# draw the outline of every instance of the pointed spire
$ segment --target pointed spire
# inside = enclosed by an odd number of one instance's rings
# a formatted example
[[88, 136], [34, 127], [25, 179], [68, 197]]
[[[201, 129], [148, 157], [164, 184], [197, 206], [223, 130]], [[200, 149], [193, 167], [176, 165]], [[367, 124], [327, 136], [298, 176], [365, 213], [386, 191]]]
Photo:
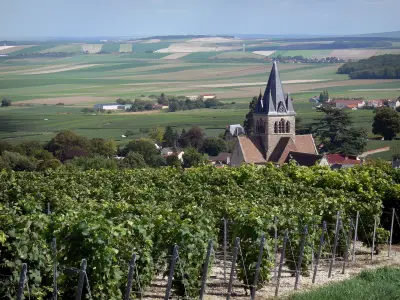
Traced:
[[[283, 114], [288, 114], [286, 113], [295, 114], [292, 106], [290, 110], [288, 107], [289, 103], [286, 101], [285, 96], [279, 74], [278, 66], [276, 60], [274, 59], [272, 68], [266, 88], [262, 99], [259, 103], [256, 108], [255, 113], [272, 115]], [[277, 111], [279, 106], [281, 108], [279, 112]]]
[[286, 102], [287, 112], [291, 114], [295, 114], [294, 108], [293, 106], [291, 97], [289, 91], [287, 94]]

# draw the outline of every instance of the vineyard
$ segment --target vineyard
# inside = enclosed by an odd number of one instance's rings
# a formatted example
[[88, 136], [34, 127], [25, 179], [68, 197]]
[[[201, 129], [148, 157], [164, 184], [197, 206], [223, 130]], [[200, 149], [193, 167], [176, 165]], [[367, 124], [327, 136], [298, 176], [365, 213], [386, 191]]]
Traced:
[[[126, 299], [142, 298], [142, 292], [154, 288], [154, 282], [159, 281], [171, 288], [171, 296], [183, 299], [198, 299], [203, 290], [202, 282], [219, 272], [224, 275], [228, 287], [240, 283], [244, 294], [253, 288], [260, 289], [281, 274], [283, 268], [298, 280], [299, 276], [313, 276], [310, 265], [336, 255], [347, 261], [355, 252], [351, 245], [357, 225], [360, 219], [357, 242], [372, 245], [371, 256], [388, 241], [391, 220], [399, 207], [400, 189], [398, 171], [366, 166], [337, 171], [322, 167], [304, 168], [290, 164], [278, 169], [271, 165], [259, 168], [253, 166], [219, 169], [211, 167], [182, 170], [172, 168], [74, 172], [66, 170], [36, 172], [0, 172], [0, 299], [16, 299], [22, 264], [27, 267], [27, 281], [30, 287], [24, 291], [32, 299], [53, 299], [53, 270], [57, 269], [57, 296], [61, 299], [74, 299], [77, 292], [78, 280], [83, 273], [81, 282], [86, 282], [82, 298], [105, 299], [123, 299], [129, 277], [132, 284]], [[398, 241], [400, 229], [389, 240]], [[87, 269], [81, 273], [82, 261], [87, 261]], [[231, 282], [234, 276], [237, 283]]]

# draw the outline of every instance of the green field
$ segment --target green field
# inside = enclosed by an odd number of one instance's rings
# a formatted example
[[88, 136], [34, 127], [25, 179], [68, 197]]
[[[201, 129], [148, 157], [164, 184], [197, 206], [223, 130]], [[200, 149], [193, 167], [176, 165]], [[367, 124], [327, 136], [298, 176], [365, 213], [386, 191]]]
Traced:
[[[13, 53], [8, 57], [2, 57], [0, 61], [0, 98], [5, 97], [10, 98], [14, 104], [30, 104], [34, 106], [22, 107], [0, 108], [0, 117], [7, 128], [1, 128], [0, 137], [15, 142], [25, 139], [48, 140], [59, 130], [70, 129], [92, 137], [111, 137], [122, 143], [126, 141], [120, 137], [128, 130], [134, 131], [136, 137], [143, 136], [146, 129], [158, 126], [174, 125], [180, 130], [196, 125], [203, 127], [208, 135], [216, 136], [223, 132], [226, 125], [243, 121], [251, 98], [264, 90], [271, 67], [271, 63], [249, 52], [234, 51], [216, 52], [199, 52], [191, 53], [179, 59], [161, 59], [171, 53], [148, 53], [170, 46], [175, 41], [163, 41], [154, 43], [135, 42], [131, 44], [110, 43], [96, 44], [40, 44]], [[400, 96], [400, 80], [350, 80], [345, 74], [335, 74], [340, 64], [286, 64], [280, 63], [279, 68], [285, 91], [290, 91], [295, 100], [294, 104], [298, 114], [305, 123], [312, 122], [318, 114], [307, 100], [327, 87], [331, 97], [364, 97], [368, 99], [391, 99]], [[156, 95], [164, 92], [168, 95], [193, 95], [207, 93], [215, 93], [220, 101], [231, 104], [228, 109], [188, 111], [173, 113], [132, 114], [90, 115], [83, 115], [81, 111], [83, 107], [91, 107], [95, 104], [113, 102], [118, 98], [133, 99], [143, 96]], [[373, 112], [360, 110], [350, 112], [354, 117], [355, 125], [366, 129], [370, 136]], [[64, 57], [31, 56], [15, 57], [15, 54], [41, 52], [50, 52], [77, 51], [75, 55]], [[112, 52], [112, 54], [81, 54], [83, 48], [98, 51]], [[292, 50], [297, 51], [296, 55], [310, 55], [323, 50]], [[118, 53], [118, 51], [132, 51], [132, 53]], [[54, 106], [58, 103], [64, 103], [64, 106]], [[381, 141], [371, 141], [371, 145]], [[216, 56], [220, 59], [210, 59]]]
[[400, 268], [385, 268], [381, 268], [373, 271], [364, 271], [356, 277], [346, 281], [330, 285], [326, 287], [320, 288], [310, 292], [302, 293], [289, 297], [289, 299], [294, 300], [346, 300], [350, 299], [355, 300], [369, 300], [381, 299], [390, 300], [399, 299], [400, 283]]

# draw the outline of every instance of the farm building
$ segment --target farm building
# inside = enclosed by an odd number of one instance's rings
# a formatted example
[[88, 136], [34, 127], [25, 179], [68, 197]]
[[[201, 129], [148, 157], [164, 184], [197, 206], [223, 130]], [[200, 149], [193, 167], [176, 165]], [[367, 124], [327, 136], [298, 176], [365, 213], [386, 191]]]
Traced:
[[199, 96], [197, 95], [188, 95], [190, 96], [186, 96], [186, 99], [193, 101], [198, 100]]
[[272, 162], [278, 165], [284, 164], [290, 152], [305, 153], [310, 155], [307, 158], [307, 163], [311, 158], [315, 161], [321, 159], [316, 148], [312, 134], [302, 135], [295, 135], [295, 119], [296, 113], [294, 110], [291, 98], [289, 94], [285, 96], [280, 78], [276, 60], [274, 61], [266, 89], [263, 95], [256, 105], [253, 117], [253, 124], [254, 132], [249, 136], [240, 135], [236, 139], [236, 143], [231, 158], [231, 166], [238, 166], [244, 163], [252, 163], [258, 165], [263, 165], [268, 162]]
[[129, 109], [132, 105], [128, 104], [124, 105], [116, 103], [110, 103], [108, 104], [96, 104], [92, 107], [97, 111], [98, 110], [125, 110]]
[[[366, 104], [365, 101], [361, 100], [334, 100], [333, 102], [332, 100], [332, 105], [333, 105], [337, 108], [341, 109], [346, 108], [360, 108], [365, 107]], [[348, 107], [349, 106], [351, 107]]]

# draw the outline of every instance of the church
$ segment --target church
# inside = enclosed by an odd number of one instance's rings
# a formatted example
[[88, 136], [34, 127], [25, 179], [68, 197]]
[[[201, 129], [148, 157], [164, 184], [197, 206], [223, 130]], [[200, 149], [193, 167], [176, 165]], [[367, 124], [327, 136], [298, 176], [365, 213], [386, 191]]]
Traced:
[[295, 135], [295, 119], [296, 113], [289, 93], [285, 95], [282, 83], [280, 79], [277, 63], [278, 62], [274, 61], [267, 85], [264, 94], [257, 103], [253, 115], [253, 131], [250, 136], [242, 135], [237, 136], [235, 146], [231, 156], [231, 166], [238, 166], [244, 163], [262, 165], [270, 162], [280, 165], [287, 163], [290, 159], [294, 159], [300, 165], [306, 165], [311, 166], [318, 162], [322, 157], [318, 153], [314, 140], [311, 134], [303, 135]]

